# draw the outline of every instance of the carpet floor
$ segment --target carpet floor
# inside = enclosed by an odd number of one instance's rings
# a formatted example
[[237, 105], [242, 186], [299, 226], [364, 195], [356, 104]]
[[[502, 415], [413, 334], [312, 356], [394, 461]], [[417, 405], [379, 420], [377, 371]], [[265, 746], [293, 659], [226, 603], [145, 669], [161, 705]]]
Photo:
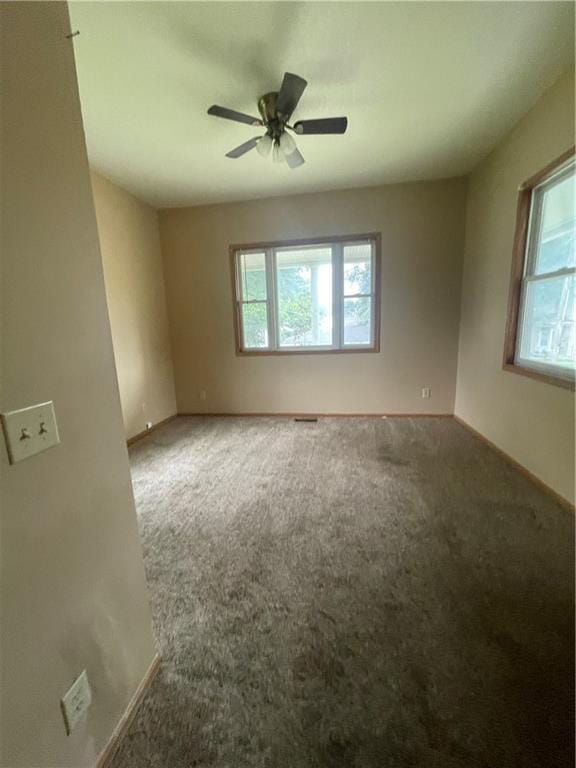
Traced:
[[323, 418], [315, 425], [278, 418], [178, 418], [130, 448], [133, 479], [152, 609], [162, 666], [113, 762], [115, 768], [565, 768], [574, 765], [574, 517], [451, 418]]

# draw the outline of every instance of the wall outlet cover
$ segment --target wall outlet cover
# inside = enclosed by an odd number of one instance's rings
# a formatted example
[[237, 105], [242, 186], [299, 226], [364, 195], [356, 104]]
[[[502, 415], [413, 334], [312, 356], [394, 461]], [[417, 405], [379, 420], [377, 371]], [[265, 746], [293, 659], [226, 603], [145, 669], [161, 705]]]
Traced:
[[70, 735], [79, 721], [84, 715], [90, 706], [92, 699], [91, 689], [88, 680], [86, 670], [83, 670], [61, 700], [61, 705], [67, 734]]
[[422, 398], [425, 399], [429, 399], [431, 395], [431, 391], [429, 387], [426, 387], [422, 388]]

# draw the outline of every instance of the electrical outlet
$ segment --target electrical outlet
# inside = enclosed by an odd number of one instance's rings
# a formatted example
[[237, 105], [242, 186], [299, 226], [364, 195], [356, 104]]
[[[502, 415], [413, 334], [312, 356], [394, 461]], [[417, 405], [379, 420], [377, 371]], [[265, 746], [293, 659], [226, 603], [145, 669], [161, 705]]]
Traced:
[[201, 390], [200, 393], [200, 400], [206, 401], [207, 395], [206, 390]]
[[423, 388], [422, 389], [422, 393], [421, 395], [423, 399], [429, 399], [431, 395], [431, 390], [429, 387], [425, 387]]
[[92, 696], [91, 691], [86, 672], [84, 669], [61, 700], [61, 705], [67, 734], [70, 735], [91, 704]]
[[153, 425], [151, 421], [147, 421], [145, 425], [147, 430], [153, 429], [152, 428]]

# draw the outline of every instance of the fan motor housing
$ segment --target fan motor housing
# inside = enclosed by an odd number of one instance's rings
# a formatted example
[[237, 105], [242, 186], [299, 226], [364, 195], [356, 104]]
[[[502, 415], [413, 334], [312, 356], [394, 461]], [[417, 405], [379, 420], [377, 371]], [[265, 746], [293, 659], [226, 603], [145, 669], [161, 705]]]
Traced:
[[267, 127], [270, 135], [276, 138], [284, 131], [284, 123], [279, 117], [276, 108], [278, 96], [278, 92], [270, 92], [260, 97], [258, 101], [258, 109], [263, 121]]

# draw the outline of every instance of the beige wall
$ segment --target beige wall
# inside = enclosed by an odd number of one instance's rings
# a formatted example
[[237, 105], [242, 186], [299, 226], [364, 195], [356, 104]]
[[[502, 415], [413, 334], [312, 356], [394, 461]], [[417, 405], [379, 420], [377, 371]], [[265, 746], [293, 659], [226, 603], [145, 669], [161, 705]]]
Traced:
[[92, 186], [101, 248], [104, 266], [104, 274], [122, 409], [126, 436], [131, 437], [143, 431], [148, 421], [154, 424], [176, 413], [173, 369], [172, 365], [160, 247], [157, 211], [108, 180], [92, 172]]
[[574, 394], [568, 390], [501, 370], [518, 187], [526, 179], [542, 168], [574, 143], [574, 75], [566, 75], [548, 92], [472, 175], [469, 189], [456, 407], [456, 414], [495, 443], [564, 497], [574, 500]]
[[[64, 38], [70, 31], [65, 3], [17, 3], [1, 3], [2, 53], [2, 387], [0, 407], [3, 411], [53, 399], [60, 431], [61, 445], [10, 467], [3, 443], [0, 447], [1, 485], [2, 767], [92, 767], [153, 658], [154, 647], [116, 378], [98, 240], [75, 74], [73, 44]], [[92, 684], [93, 702], [87, 718], [70, 737], [66, 736], [58, 701], [84, 667]]]
[[[410, 184], [161, 211], [160, 222], [179, 412], [414, 412], [452, 413], [454, 404], [466, 185], [462, 179]], [[235, 356], [229, 252], [229, 244], [367, 232], [382, 231], [382, 308], [380, 353], [251, 357]], [[431, 386], [431, 400], [421, 399], [421, 388]], [[208, 393], [205, 402], [200, 399], [201, 389]]]

